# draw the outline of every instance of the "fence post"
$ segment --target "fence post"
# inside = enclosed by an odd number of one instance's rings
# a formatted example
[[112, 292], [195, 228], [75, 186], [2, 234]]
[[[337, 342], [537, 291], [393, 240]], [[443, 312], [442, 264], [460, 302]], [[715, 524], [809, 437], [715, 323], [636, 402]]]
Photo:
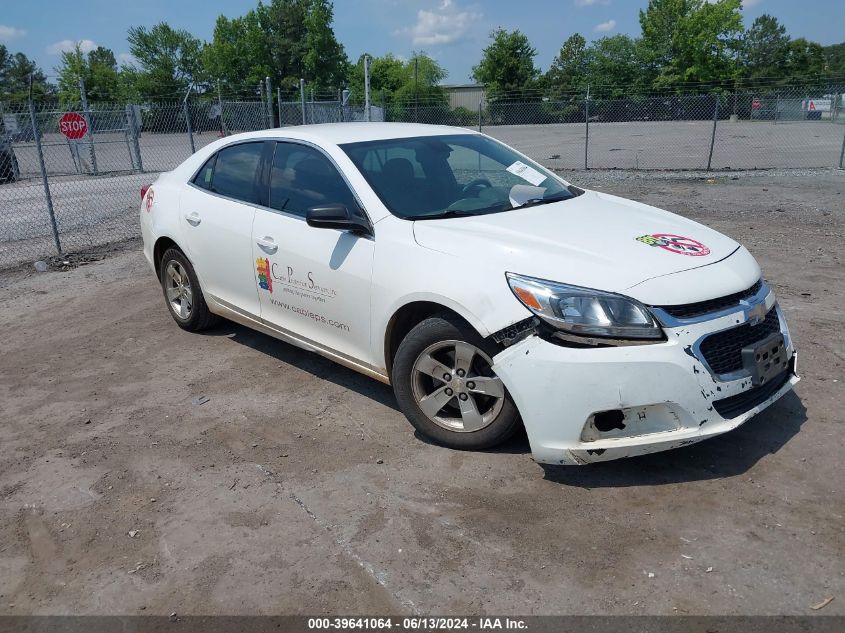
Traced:
[[141, 173], [144, 171], [140, 146], [139, 138], [141, 127], [141, 122], [138, 120], [134, 104], [127, 105], [127, 109], [131, 118], [132, 132], [132, 137], [137, 163], [138, 169]]
[[217, 83], [217, 94], [220, 117], [221, 134], [223, 137], [227, 136], [225, 125], [224, 116], [222, 95], [221, 86], [220, 80], [218, 78]]
[[717, 125], [719, 110], [719, 95], [714, 93], [715, 104], [711, 137], [707, 167], [707, 171], [711, 170], [712, 159], [713, 155]]
[[191, 148], [191, 154], [195, 153], [196, 151], [192, 128], [190, 115], [188, 105], [188, 100], [190, 93], [193, 88], [193, 81], [186, 92], [183, 102], [183, 111], [186, 121], [186, 126]]
[[279, 127], [282, 127], [282, 100], [281, 96], [280, 87], [277, 87], [277, 101], [278, 117]]
[[304, 125], [307, 123], [306, 118], [305, 92], [305, 82], [304, 78], [300, 78], [300, 98], [302, 117], [302, 124]]
[[94, 175], [98, 175], [98, 170], [93, 135], [93, 131], [85, 87], [83, 79], [80, 76], [79, 81], [79, 87], [84, 119], [87, 126], [87, 131], [90, 149], [92, 168]]
[[587, 170], [589, 169], [588, 164], [589, 132], [589, 99], [590, 89], [588, 85], [585, 103], [585, 137], [584, 160], [584, 169]]
[[367, 122], [371, 121], [370, 100], [370, 61], [369, 56], [365, 54], [364, 57], [364, 80], [365, 102], [365, 119]]
[[845, 132], [843, 133], [843, 137], [842, 148], [840, 153], [839, 168], [841, 169], [845, 168]]
[[268, 123], [269, 123], [268, 128], [275, 128], [273, 118], [274, 118], [273, 109], [273, 93], [271, 87], [271, 80], [269, 76], [265, 77], [267, 100], [266, 107]]
[[52, 199], [46, 168], [41, 141], [41, 134], [38, 128], [36, 115], [31, 92], [31, 76], [30, 79], [30, 89], [29, 108], [31, 123], [33, 130], [41, 175], [54, 242], [59, 257], [63, 255]]
[[483, 100], [479, 99], [478, 106], [478, 131], [481, 132], [482, 130], [482, 101]]

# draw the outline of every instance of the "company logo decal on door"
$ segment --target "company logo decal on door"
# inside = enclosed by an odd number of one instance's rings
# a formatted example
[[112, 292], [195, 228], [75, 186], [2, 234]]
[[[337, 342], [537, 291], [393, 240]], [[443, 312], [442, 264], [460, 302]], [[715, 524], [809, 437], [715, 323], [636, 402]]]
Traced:
[[270, 264], [268, 258], [256, 258], [256, 269], [259, 287], [267, 291], [272, 294], [273, 291], [272, 286], [272, 278], [270, 272]]
[[659, 247], [674, 253], [690, 256], [705, 256], [710, 254], [711, 250], [702, 243], [694, 239], [678, 235], [670, 234], [651, 234], [637, 237], [635, 239], [647, 245]]

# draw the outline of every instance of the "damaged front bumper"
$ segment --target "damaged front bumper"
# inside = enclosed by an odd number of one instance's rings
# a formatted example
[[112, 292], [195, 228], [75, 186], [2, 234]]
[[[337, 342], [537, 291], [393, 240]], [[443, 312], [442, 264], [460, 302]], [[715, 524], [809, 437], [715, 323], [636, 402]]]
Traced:
[[701, 355], [700, 342], [707, 336], [742, 324], [748, 318], [740, 311], [707, 321], [664, 328], [668, 341], [659, 344], [595, 348], [572, 348], [549, 342], [535, 335], [517, 342], [495, 356], [493, 369], [504, 382], [520, 411], [536, 462], [571, 465], [610, 460], [672, 449], [690, 444], [733, 430], [787, 393], [799, 380], [796, 370], [796, 356], [784, 317], [771, 294], [766, 309], [777, 310], [789, 366], [767, 384], [754, 386], [748, 371], [715, 376]]

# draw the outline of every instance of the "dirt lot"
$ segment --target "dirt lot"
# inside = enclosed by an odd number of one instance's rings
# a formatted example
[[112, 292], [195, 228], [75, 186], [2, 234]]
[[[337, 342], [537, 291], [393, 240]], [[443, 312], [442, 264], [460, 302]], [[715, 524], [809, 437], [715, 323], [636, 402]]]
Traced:
[[[180, 331], [167, 315], [158, 285], [135, 249], [66, 272], [5, 274], [0, 280], [0, 325], [3, 335], [0, 398], [0, 613], [172, 613], [425, 613], [805, 614], [829, 596], [835, 599], [818, 614], [845, 614], [843, 422], [845, 395], [845, 248], [845, 172], [800, 177], [721, 177], [715, 182], [590, 174], [579, 181], [683, 213], [739, 238], [757, 255], [789, 318], [804, 379], [794, 393], [733, 433], [673, 452], [582, 468], [541, 468], [532, 461], [524, 437], [495, 452], [469, 453], [442, 449], [415, 437], [386, 386], [239, 326], [228, 324], [204, 336]], [[191, 404], [201, 394], [211, 399], [204, 405]]]

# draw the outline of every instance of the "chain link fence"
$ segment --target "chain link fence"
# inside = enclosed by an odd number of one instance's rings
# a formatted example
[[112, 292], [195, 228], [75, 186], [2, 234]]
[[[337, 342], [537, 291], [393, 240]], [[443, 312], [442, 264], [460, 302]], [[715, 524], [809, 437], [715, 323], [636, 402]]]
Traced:
[[481, 100], [475, 110], [428, 102], [392, 102], [380, 95], [368, 106], [350, 99], [348, 93], [307, 97], [304, 90], [284, 98], [278, 90], [274, 96], [269, 88], [258, 98], [224, 100], [221, 95], [190, 95], [180, 102], [130, 104], [88, 103], [83, 95], [79, 104], [0, 103], [0, 267], [8, 267], [50, 256], [100, 248], [139, 236], [137, 217], [140, 187], [183, 162], [193, 152], [222, 136], [280, 126], [353, 121], [400, 121], [451, 125], [478, 129], [514, 147], [551, 168], [566, 171], [591, 169], [662, 170], [736, 170], [776, 168], [826, 168], [845, 166], [845, 86], [812, 93], [780, 90], [777, 94], [723, 94], [610, 98], [567, 95], [529, 100]]

